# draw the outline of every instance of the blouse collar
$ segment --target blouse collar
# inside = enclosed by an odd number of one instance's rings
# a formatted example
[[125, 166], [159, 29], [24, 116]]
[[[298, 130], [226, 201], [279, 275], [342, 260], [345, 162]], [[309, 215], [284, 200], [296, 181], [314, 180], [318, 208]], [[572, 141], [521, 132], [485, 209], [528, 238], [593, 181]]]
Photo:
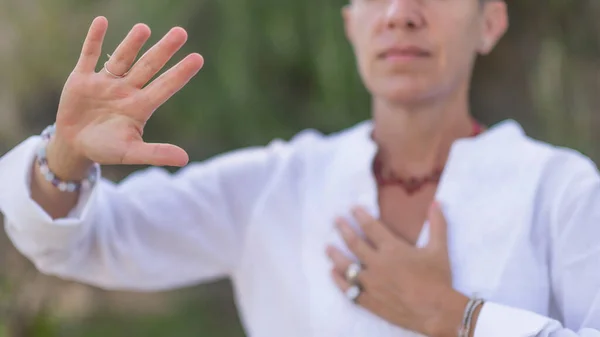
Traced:
[[[494, 173], [504, 169], [513, 160], [512, 151], [519, 148], [510, 145], [525, 140], [525, 134], [521, 126], [515, 120], [505, 120], [488, 128], [485, 132], [475, 137], [458, 139], [452, 144], [446, 165], [442, 174], [435, 197], [443, 206], [450, 204], [458, 196], [463, 195], [477, 187], [468, 185], [472, 181], [483, 181], [494, 178]], [[344, 146], [344, 153], [336, 163], [341, 166], [346, 173], [341, 176], [339, 189], [347, 197], [342, 201], [345, 206], [361, 205], [366, 208], [375, 216], [379, 216], [379, 210], [377, 196], [377, 186], [372, 170], [372, 163], [377, 151], [377, 145], [371, 137], [373, 122], [369, 120], [358, 124], [350, 135], [353, 139], [348, 143], [352, 146]], [[418, 242], [419, 246], [427, 241], [428, 231], [428, 224], [425, 225]]]

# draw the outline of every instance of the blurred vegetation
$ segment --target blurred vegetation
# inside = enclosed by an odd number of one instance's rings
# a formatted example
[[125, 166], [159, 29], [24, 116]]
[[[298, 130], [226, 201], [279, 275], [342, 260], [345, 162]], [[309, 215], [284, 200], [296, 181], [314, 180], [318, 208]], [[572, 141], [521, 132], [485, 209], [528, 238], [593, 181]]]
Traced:
[[[205, 67], [193, 81], [155, 114], [146, 131], [148, 140], [174, 143], [183, 146], [195, 160], [201, 160], [220, 152], [248, 145], [264, 144], [273, 138], [288, 138], [303, 128], [316, 128], [326, 133], [344, 128], [369, 117], [369, 99], [356, 72], [352, 51], [344, 37], [340, 13], [344, 0], [323, 1], [319, 0], [291, 1], [243, 0], [216, 1], [198, 0], [131, 0], [127, 1], [51, 0], [0, 0], [0, 154], [4, 153], [31, 134], [36, 134], [53, 121], [63, 83], [74, 65], [89, 24], [94, 16], [106, 15], [111, 23], [104, 50], [109, 54], [135, 23], [146, 22], [154, 32], [149, 47], [173, 26], [182, 26], [190, 32], [189, 42], [173, 62], [190, 52], [200, 52], [206, 59]], [[491, 124], [507, 118], [517, 119], [533, 137], [581, 150], [596, 160], [600, 159], [600, 133], [594, 132], [600, 124], [600, 20], [600, 0], [550, 0], [541, 5], [534, 1], [510, 1], [511, 29], [493, 54], [478, 61], [472, 93], [473, 114], [485, 123]], [[226, 281], [160, 294], [111, 293], [41, 275], [15, 251], [2, 233], [0, 240], [0, 337], [113, 336], [198, 336], [231, 337], [243, 335], [233, 304], [230, 286]], [[106, 176], [118, 180], [135, 168], [105, 168]]]

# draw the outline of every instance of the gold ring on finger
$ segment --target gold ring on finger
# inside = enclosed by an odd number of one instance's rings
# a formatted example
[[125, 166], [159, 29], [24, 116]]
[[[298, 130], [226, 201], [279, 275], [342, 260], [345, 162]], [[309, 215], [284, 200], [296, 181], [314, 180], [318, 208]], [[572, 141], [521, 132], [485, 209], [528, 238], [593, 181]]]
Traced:
[[128, 73], [128, 72], [122, 75], [118, 75], [114, 73], [109, 70], [107, 65], [110, 60], [111, 55], [109, 54], [107, 54], [107, 55], [109, 59], [104, 63], [103, 70], [110, 75], [116, 78], [121, 78], [125, 77]]

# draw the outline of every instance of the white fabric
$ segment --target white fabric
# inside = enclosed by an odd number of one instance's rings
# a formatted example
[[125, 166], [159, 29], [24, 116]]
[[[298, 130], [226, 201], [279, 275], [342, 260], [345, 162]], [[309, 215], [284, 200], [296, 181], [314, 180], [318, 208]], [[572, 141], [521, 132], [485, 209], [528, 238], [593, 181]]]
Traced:
[[[117, 185], [103, 179], [92, 191], [85, 191], [69, 218], [53, 221], [29, 196], [29, 178], [38, 137], [30, 138], [0, 159], [0, 209], [5, 215], [7, 232], [17, 248], [34, 262], [41, 272], [106, 288], [145, 291], [169, 289], [229, 276], [234, 283], [237, 302], [248, 335], [254, 337], [383, 337], [416, 336], [348, 302], [330, 279], [331, 266], [324, 249], [329, 242], [344, 247], [332, 224], [335, 215], [347, 215], [351, 206], [360, 203], [377, 215], [376, 187], [369, 168], [376, 147], [369, 137], [371, 122], [366, 122], [329, 137], [310, 130], [301, 133], [288, 142], [276, 141], [266, 147], [240, 150], [189, 166], [173, 176], [158, 168], [141, 171]], [[449, 225], [449, 243], [455, 289], [469, 295], [477, 293], [490, 301], [482, 309], [475, 333], [476, 337], [544, 336], [553, 337], [581, 336], [600, 337], [600, 178], [594, 164], [581, 154], [528, 139], [515, 121], [505, 121], [477, 138], [458, 140], [454, 145], [436, 197], [442, 202]], [[427, 243], [426, 225], [418, 244]]]

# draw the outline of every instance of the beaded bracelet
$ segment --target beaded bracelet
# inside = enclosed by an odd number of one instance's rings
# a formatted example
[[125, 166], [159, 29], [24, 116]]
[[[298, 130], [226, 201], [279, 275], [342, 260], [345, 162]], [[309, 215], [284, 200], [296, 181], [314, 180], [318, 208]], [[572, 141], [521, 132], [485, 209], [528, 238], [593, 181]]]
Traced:
[[469, 337], [470, 335], [473, 315], [475, 311], [478, 307], [484, 303], [483, 299], [476, 297], [472, 297], [469, 301], [465, 309], [465, 310], [462, 322], [462, 326], [459, 332], [459, 337]]
[[44, 178], [59, 190], [63, 192], [75, 192], [79, 191], [83, 188], [90, 188], [96, 182], [98, 173], [100, 169], [99, 165], [95, 163], [90, 170], [87, 177], [81, 181], [64, 181], [57, 177], [49, 168], [46, 153], [47, 146], [55, 132], [55, 125], [50, 125], [41, 134], [42, 141], [40, 146], [37, 151], [36, 161]]

